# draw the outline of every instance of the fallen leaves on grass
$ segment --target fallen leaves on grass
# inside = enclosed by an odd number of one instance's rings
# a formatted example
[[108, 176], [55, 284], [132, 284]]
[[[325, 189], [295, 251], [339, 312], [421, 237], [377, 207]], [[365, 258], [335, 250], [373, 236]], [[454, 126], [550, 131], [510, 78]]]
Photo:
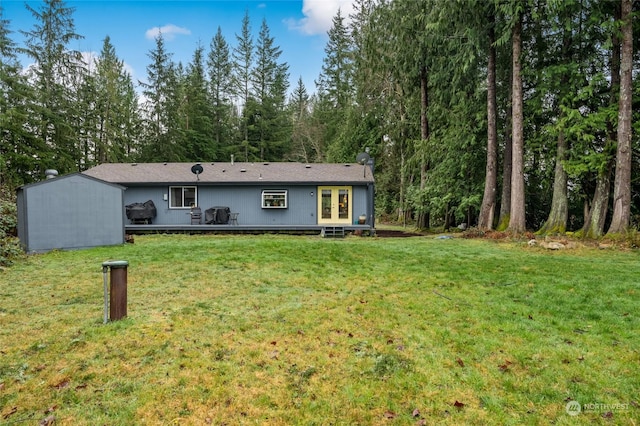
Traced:
[[3, 419], [7, 419], [18, 411], [18, 407], [16, 406], [15, 406], [11, 408], [7, 413], [3, 414]]
[[508, 372], [510, 371], [509, 368], [511, 364], [512, 366], [512, 362], [508, 361], [510, 360], [505, 360], [505, 363], [499, 366], [500, 371], [504, 372]]
[[461, 409], [465, 407], [465, 404], [456, 400], [453, 405], [455, 407], [460, 410]]
[[65, 388], [69, 386], [70, 382], [69, 379], [64, 379], [51, 387], [54, 387], [56, 389], [60, 390]]

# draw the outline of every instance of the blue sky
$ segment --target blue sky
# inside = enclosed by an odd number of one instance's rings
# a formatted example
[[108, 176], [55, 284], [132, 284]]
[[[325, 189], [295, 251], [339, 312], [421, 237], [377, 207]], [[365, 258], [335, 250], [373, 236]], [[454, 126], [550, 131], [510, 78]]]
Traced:
[[[229, 46], [236, 46], [236, 34], [240, 34], [244, 14], [248, 11], [255, 40], [264, 18], [276, 45], [283, 51], [279, 61], [289, 63], [291, 90], [301, 76], [309, 94], [315, 92], [314, 81], [320, 73], [327, 39], [326, 32], [331, 27], [331, 20], [340, 7], [343, 17], [351, 13], [353, 0], [133, 0], [66, 0], [66, 5], [75, 9], [73, 17], [77, 33], [85, 38], [70, 43], [69, 47], [87, 54], [98, 54], [102, 48], [104, 37], [109, 36], [119, 58], [124, 61], [135, 82], [146, 79], [146, 67], [149, 62], [148, 52], [155, 48], [154, 36], [161, 30], [165, 41], [165, 47], [172, 55], [172, 60], [187, 65], [199, 43], [208, 51], [211, 40], [220, 27]], [[32, 0], [0, 0], [3, 18], [8, 21], [12, 39], [19, 44], [23, 43], [19, 30], [32, 30], [35, 20], [25, 8], [25, 3], [36, 9], [40, 8], [41, 2]], [[29, 59], [21, 58], [22, 66], [28, 66]]]

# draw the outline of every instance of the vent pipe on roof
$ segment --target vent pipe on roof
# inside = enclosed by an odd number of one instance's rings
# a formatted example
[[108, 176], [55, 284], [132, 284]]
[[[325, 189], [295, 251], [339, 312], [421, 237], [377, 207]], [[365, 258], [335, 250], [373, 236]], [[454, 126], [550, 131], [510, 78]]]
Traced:
[[46, 169], [44, 173], [46, 179], [52, 179], [58, 176], [58, 171], [54, 169]]
[[231, 158], [231, 165], [235, 164], [234, 163], [234, 156], [232, 153]]

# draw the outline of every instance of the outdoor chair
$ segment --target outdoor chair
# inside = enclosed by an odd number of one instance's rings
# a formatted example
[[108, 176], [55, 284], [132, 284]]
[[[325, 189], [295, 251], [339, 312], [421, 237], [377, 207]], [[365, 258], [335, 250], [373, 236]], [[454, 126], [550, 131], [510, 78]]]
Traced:
[[229, 224], [234, 225], [238, 225], [238, 221], [237, 220], [239, 213], [235, 212], [231, 212], [229, 216]]
[[192, 207], [190, 212], [191, 218], [191, 225], [197, 225], [201, 223], [202, 213], [201, 208], [197, 207]]

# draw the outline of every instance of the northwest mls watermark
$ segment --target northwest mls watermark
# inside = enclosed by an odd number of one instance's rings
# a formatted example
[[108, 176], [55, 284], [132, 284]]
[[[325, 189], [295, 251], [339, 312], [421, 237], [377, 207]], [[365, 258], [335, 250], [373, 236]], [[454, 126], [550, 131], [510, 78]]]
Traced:
[[582, 413], [595, 412], [599, 413], [601, 412], [603, 413], [619, 411], [625, 411], [629, 410], [629, 403], [616, 403], [612, 404], [596, 403], [591, 403], [581, 404], [577, 401], [570, 401], [565, 405], [565, 410], [569, 416], [576, 416]]

